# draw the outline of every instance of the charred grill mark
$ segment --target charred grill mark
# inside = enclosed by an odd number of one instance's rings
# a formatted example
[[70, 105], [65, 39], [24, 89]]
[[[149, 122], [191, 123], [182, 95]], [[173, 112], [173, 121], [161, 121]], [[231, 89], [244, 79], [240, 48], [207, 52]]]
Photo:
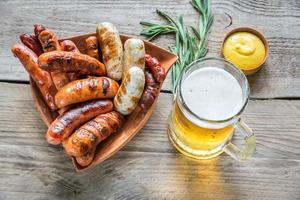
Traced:
[[102, 91], [104, 95], [106, 95], [108, 91], [108, 89], [110, 86], [110, 82], [105, 78], [103, 78], [102, 83], [102, 90], [104, 91]]

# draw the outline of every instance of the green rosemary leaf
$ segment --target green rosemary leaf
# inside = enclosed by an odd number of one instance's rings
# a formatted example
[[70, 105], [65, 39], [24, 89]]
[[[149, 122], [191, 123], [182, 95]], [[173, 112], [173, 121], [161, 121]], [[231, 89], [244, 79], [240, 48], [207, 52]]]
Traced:
[[198, 59], [205, 56], [208, 52], [207, 45], [208, 41], [208, 37], [210, 33], [211, 26], [213, 22], [213, 16], [211, 13], [211, 0], [191, 0], [190, 3], [194, 9], [198, 12], [199, 16], [198, 23], [198, 27], [186, 26], [184, 23], [183, 17], [179, 16], [174, 19], [166, 13], [156, 9], [157, 14], [161, 17], [166, 20], [167, 24], [159, 24], [148, 22], [139, 22], [144, 27], [140, 34], [152, 39], [159, 35], [168, 34], [175, 34], [175, 46], [169, 47], [171, 52], [177, 55], [178, 59], [172, 68], [171, 73], [173, 87], [172, 88], [173, 94], [175, 94], [179, 78], [182, 72], [189, 64]]

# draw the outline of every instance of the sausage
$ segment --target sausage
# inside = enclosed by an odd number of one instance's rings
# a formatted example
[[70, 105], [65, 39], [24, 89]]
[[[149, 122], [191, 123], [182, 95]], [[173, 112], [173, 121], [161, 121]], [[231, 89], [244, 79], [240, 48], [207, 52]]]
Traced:
[[83, 167], [87, 166], [92, 163], [92, 160], [93, 162], [95, 152], [93, 151], [91, 152], [90, 152], [83, 156], [77, 157], [75, 158], [77, 163], [81, 166]]
[[57, 36], [51, 31], [47, 29], [39, 33], [38, 38], [42, 46], [44, 52], [49, 52], [59, 50], [61, 50], [61, 48], [59, 44]]
[[18, 57], [21, 63], [22, 63], [24, 67], [33, 79], [37, 85], [44, 99], [47, 104], [52, 110], [56, 110], [56, 106], [54, 102], [54, 98], [55, 94], [57, 91], [53, 83], [49, 73], [40, 69], [38, 66], [37, 61], [37, 56], [34, 52], [24, 45], [20, 44], [15, 44], [12, 48], [11, 50], [14, 55], [14, 56]]
[[34, 27], [34, 32], [36, 37], [38, 38], [38, 36], [39, 36], [41, 32], [45, 30], [45, 27], [43, 25], [39, 24], [35, 24]]
[[65, 150], [68, 155], [76, 157], [83, 156], [95, 150], [98, 144], [112, 134], [118, 131], [124, 123], [124, 119], [122, 115], [115, 111], [99, 115], [95, 118], [86, 123], [79, 128], [69, 137], [63, 141], [63, 146]]
[[[57, 36], [51, 31], [47, 29], [43, 31], [38, 35], [39, 40], [42, 45], [44, 52], [58, 51], [62, 49], [59, 43]], [[68, 75], [59, 71], [55, 71], [50, 73], [52, 77], [53, 81], [55, 85], [58, 90], [69, 82], [70, 82]]]
[[46, 136], [48, 143], [56, 145], [59, 144], [65, 139], [72, 133], [74, 129], [83, 124], [89, 120], [100, 114], [107, 113], [105, 112], [110, 112], [112, 110], [113, 106], [112, 102], [109, 100], [93, 100], [95, 101], [86, 102], [78, 105], [63, 113], [63, 114], [56, 118], [56, 120], [52, 122], [52, 123], [48, 129]]
[[115, 110], [119, 112], [124, 115], [128, 115], [129, 114], [134, 110], [138, 103], [144, 89], [145, 81], [145, 76], [143, 70], [138, 67], [135, 67], [135, 66], [130, 68], [126, 74], [120, 87], [114, 99], [114, 102]]
[[20, 39], [22, 43], [30, 49], [38, 56], [42, 54], [43, 53], [42, 48], [36, 36], [35, 35], [31, 35], [24, 33], [20, 35]]
[[86, 53], [86, 54], [99, 60], [98, 43], [97, 37], [93, 36], [88, 37], [85, 41]]
[[107, 22], [103, 22], [97, 26], [96, 31], [97, 38], [101, 48], [102, 56], [103, 61], [107, 69], [107, 76], [115, 80], [121, 80], [123, 71], [123, 48], [119, 33], [115, 26], [112, 24]]
[[39, 56], [38, 61], [40, 67], [45, 70], [50, 72], [57, 71], [68, 73], [71, 72], [78, 72], [81, 74], [89, 75], [91, 74], [100, 76], [104, 76], [106, 74], [106, 70], [104, 65], [99, 61], [96, 59], [84, 54], [72, 52], [58, 51], [55, 51], [51, 52], [45, 53]]
[[107, 77], [89, 77], [91, 78], [82, 79], [71, 82], [59, 90], [56, 95], [55, 98], [56, 105], [60, 108], [68, 105], [80, 102], [82, 102], [94, 99], [103, 98], [113, 98], [116, 94], [118, 90], [119, 86], [117, 82]]
[[145, 61], [146, 65], [152, 73], [154, 77], [157, 82], [162, 83], [166, 76], [165, 70], [164, 69], [161, 65], [159, 61], [154, 57], [152, 57], [148, 54], [146, 54], [145, 57]]
[[145, 66], [145, 48], [144, 43], [143, 41], [139, 39], [133, 39], [133, 38], [126, 40], [126, 41], [124, 45], [124, 58], [123, 73], [123, 77], [130, 67], [135, 66], [139, 67], [144, 70]]
[[145, 69], [145, 88], [141, 98], [139, 104], [144, 112], [146, 112], [153, 103], [159, 92], [159, 90], [160, 84], [156, 81], [155, 80], [151, 72], [147, 69], [146, 71]]
[[[69, 40], [65, 40], [60, 43], [60, 44], [63, 51], [73, 52], [80, 53], [79, 49], [77, 47], [73, 41]], [[79, 74], [75, 73], [68, 73], [69, 80], [72, 81], [79, 79]]]
[[79, 49], [77, 47], [73, 41], [69, 40], [65, 40], [60, 43], [61, 49], [63, 51], [73, 52], [80, 53]]

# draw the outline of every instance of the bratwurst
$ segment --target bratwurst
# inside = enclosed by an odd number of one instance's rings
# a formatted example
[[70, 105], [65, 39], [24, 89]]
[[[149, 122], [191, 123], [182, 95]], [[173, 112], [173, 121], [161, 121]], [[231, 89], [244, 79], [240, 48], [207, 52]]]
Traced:
[[93, 100], [95, 101], [86, 102], [78, 105], [65, 112], [61, 115], [54, 121], [52, 123], [48, 129], [46, 136], [48, 143], [55, 145], [59, 144], [71, 134], [74, 130], [74, 129], [83, 124], [89, 120], [100, 114], [104, 113], [109, 112], [113, 109], [113, 105], [112, 101], [108, 100]]
[[82, 79], [71, 82], [66, 85], [58, 91], [55, 97], [55, 100], [56, 104], [59, 108], [72, 104], [80, 102], [82, 102], [94, 99], [105, 98], [113, 98], [116, 94], [118, 90], [119, 86], [117, 82], [107, 77], [89, 77], [91, 78]]

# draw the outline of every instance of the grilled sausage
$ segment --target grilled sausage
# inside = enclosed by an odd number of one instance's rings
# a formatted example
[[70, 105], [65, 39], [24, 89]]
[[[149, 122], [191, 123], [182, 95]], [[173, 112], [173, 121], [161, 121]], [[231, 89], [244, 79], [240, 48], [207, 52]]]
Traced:
[[39, 56], [38, 61], [40, 67], [45, 70], [50, 72], [57, 71], [68, 73], [69, 72], [79, 72], [80, 74], [84, 74], [88, 75], [90, 74], [102, 76], [106, 74], [105, 66], [100, 62], [96, 59], [84, 54], [72, 52], [58, 51], [52, 51], [54, 52], [45, 53]]
[[86, 50], [86, 54], [99, 60], [98, 44], [98, 42], [97, 37], [93, 36], [88, 37], [85, 41]]
[[119, 112], [124, 115], [128, 115], [129, 114], [134, 110], [138, 103], [144, 89], [145, 81], [145, 76], [143, 70], [138, 67], [135, 67], [135, 66], [130, 68], [126, 74], [120, 87], [114, 99], [114, 102], [115, 110]]
[[41, 32], [45, 30], [45, 27], [40, 24], [35, 24], [34, 27], [34, 32], [36, 37], [38, 38], [38, 36], [39, 36]]
[[61, 48], [59, 44], [57, 36], [51, 31], [47, 29], [39, 33], [38, 38], [42, 46], [44, 52], [49, 52], [59, 50], [61, 50]]
[[94, 158], [95, 152], [93, 151], [91, 152], [90, 152], [83, 156], [77, 157], [75, 158], [77, 163], [81, 166], [84, 167], [85, 167], [92, 163], [92, 162]]
[[145, 61], [146, 65], [152, 73], [154, 77], [157, 82], [162, 83], [166, 76], [165, 70], [164, 69], [161, 65], [159, 61], [154, 57], [149, 56], [151, 55], [146, 54], [145, 57]]
[[61, 115], [54, 121], [52, 123], [48, 129], [46, 136], [48, 143], [56, 145], [57, 144], [59, 144], [65, 139], [72, 133], [74, 129], [83, 124], [89, 120], [100, 114], [107, 113], [105, 112], [110, 112], [112, 110], [113, 106], [112, 102], [109, 100], [93, 100], [95, 101], [86, 102], [78, 105], [72, 108]]
[[68, 155], [76, 157], [83, 156], [90, 152], [94, 151], [99, 143], [105, 139], [110, 135], [114, 133], [120, 129], [124, 122], [124, 119], [122, 115], [115, 111], [99, 115], [95, 118], [83, 125], [79, 128], [69, 137], [64, 141], [63, 140], [63, 145], [65, 150]]
[[73, 41], [69, 40], [65, 40], [60, 43], [61, 49], [63, 51], [73, 52], [80, 53], [79, 49], [77, 47]]
[[30, 49], [38, 56], [42, 54], [43, 53], [42, 48], [36, 36], [35, 35], [31, 35], [24, 33], [20, 35], [20, 39], [22, 43]]
[[[73, 41], [69, 40], [65, 40], [60, 43], [60, 44], [63, 51], [73, 52], [80, 53], [79, 49], [77, 47]], [[72, 81], [76, 80], [80, 78], [79, 75], [80, 74], [74, 73], [68, 73], [68, 78], [69, 76], [70, 81]]]
[[145, 50], [144, 43], [142, 40], [138, 39], [132, 39], [134, 38], [126, 40], [126, 41], [124, 45], [124, 56], [123, 75], [123, 77], [130, 67], [135, 66], [139, 67], [144, 70], [145, 66]]
[[103, 61], [107, 69], [107, 76], [115, 80], [121, 80], [122, 76], [123, 68], [123, 52], [122, 43], [120, 38], [119, 33], [115, 26], [113, 24], [106, 22], [104, 22], [97, 26], [96, 31], [97, 38], [100, 45], [102, 56]]
[[15, 56], [19, 58], [20, 62], [22, 63], [24, 67], [33, 79], [37, 85], [43, 97], [47, 104], [52, 110], [56, 109], [56, 106], [54, 102], [54, 96], [57, 91], [48, 72], [42, 70], [38, 67], [36, 54], [34, 52], [24, 45], [20, 44], [16, 44], [11, 48], [12, 52]]
[[89, 77], [91, 78], [82, 79], [75, 81], [69, 83], [59, 90], [56, 95], [55, 98], [56, 105], [60, 108], [68, 105], [80, 102], [82, 102], [94, 99], [103, 98], [113, 98], [116, 94], [118, 90], [119, 86], [117, 82], [107, 77]]
[[146, 71], [145, 69], [145, 88], [141, 98], [139, 104], [144, 112], [146, 112], [153, 103], [159, 92], [160, 83], [156, 82], [151, 72], [147, 69]]
[[[47, 30], [42, 31], [38, 36], [39, 40], [42, 45], [44, 52], [58, 51], [62, 49], [59, 43], [57, 36], [51, 31], [46, 29]], [[65, 85], [70, 82], [68, 75], [65, 73], [61, 73], [60, 71], [56, 71], [50, 73], [52, 77], [53, 81], [55, 85], [58, 90]]]

